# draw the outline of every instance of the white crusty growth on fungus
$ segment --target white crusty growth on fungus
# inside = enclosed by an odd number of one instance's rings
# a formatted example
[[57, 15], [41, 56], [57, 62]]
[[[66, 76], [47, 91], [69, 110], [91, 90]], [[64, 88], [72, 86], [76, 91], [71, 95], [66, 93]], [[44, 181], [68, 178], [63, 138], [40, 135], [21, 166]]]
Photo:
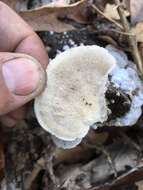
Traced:
[[36, 98], [35, 103], [35, 112], [38, 120], [40, 124], [45, 130], [49, 132], [56, 137], [64, 141], [78, 141], [75, 139], [80, 139], [84, 137], [87, 133], [90, 126], [97, 122], [102, 122], [106, 120], [108, 116], [107, 113], [108, 109], [106, 105], [105, 96], [106, 86], [108, 79], [108, 73], [111, 71], [115, 64], [115, 60], [113, 56], [105, 49], [95, 45], [90, 46], [81, 46], [70, 49], [56, 56], [50, 63], [47, 70], [47, 74], [48, 78], [47, 85], [44, 91], [40, 96]]
[[123, 92], [130, 97], [131, 103], [131, 107], [129, 111], [123, 116], [110, 121], [111, 122], [106, 123], [106, 125], [115, 126], [130, 126], [135, 124], [138, 120], [142, 113], [143, 97], [143, 82], [140, 78], [138, 74], [138, 72], [136, 66], [133, 62], [129, 61], [125, 53], [121, 51], [110, 45], [109, 45], [106, 47], [109, 52], [115, 57], [116, 61], [116, 65], [110, 74], [110, 79], [113, 85], [117, 88], [121, 89], [122, 91]]

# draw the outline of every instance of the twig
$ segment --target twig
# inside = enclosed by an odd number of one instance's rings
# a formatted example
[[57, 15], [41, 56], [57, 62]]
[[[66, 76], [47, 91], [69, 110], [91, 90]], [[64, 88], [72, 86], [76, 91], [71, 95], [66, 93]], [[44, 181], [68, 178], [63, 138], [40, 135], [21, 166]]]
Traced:
[[30, 189], [31, 186], [33, 182], [37, 176], [40, 171], [44, 168], [44, 163], [45, 165], [44, 161], [45, 162], [42, 156], [36, 163], [34, 166], [34, 167], [30, 175], [26, 181], [25, 184], [26, 189]]
[[[137, 66], [138, 69], [141, 75], [142, 78], [143, 76], [143, 67], [141, 58], [140, 54], [138, 50], [136, 39], [134, 36], [130, 35], [128, 35], [128, 42], [131, 48], [134, 61]], [[126, 16], [125, 16], [123, 8], [122, 8], [120, 0], [115, 0], [116, 6], [117, 4], [117, 8], [120, 18], [120, 19], [123, 25], [124, 29], [125, 32], [127, 33], [131, 33], [130, 30], [130, 29]]]
[[106, 35], [100, 35], [102, 36], [98, 36], [98, 38], [103, 40], [108, 43], [114, 45], [116, 48], [118, 46], [117, 42], [111, 37]]
[[48, 148], [46, 149], [44, 157], [45, 161], [46, 175], [50, 175], [49, 176], [52, 182], [53, 188], [54, 190], [58, 190], [60, 186], [58, 179], [55, 175], [54, 173], [53, 164], [53, 160], [55, 153], [55, 145], [50, 146], [52, 145], [46, 147]]
[[108, 20], [113, 23], [118, 27], [121, 29], [123, 29], [122, 25], [121, 25], [111, 18], [104, 14], [101, 10], [97, 8], [98, 7], [93, 4], [92, 5], [92, 8], [97, 12], [103, 16]]
[[89, 144], [89, 143], [85, 141], [84, 144], [84, 146], [88, 147], [92, 149], [95, 149], [102, 153], [107, 159], [109, 166], [110, 166], [114, 173], [114, 177], [117, 178], [118, 173], [115, 166], [113, 159], [112, 159], [109, 151], [107, 150], [106, 149], [104, 145], [103, 147], [103, 145], [99, 143], [93, 144]]
[[113, 29], [109, 29], [110, 31], [118, 33], [124, 35], [128, 36], [132, 36], [135, 37], [136, 35], [132, 33], [129, 33], [120, 31]]

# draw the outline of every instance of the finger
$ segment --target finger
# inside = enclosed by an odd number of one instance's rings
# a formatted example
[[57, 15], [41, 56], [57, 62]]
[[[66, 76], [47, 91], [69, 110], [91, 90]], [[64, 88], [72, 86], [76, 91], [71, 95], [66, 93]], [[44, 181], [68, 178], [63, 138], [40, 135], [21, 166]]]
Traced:
[[9, 115], [9, 117], [14, 119], [16, 121], [20, 121], [22, 118], [23, 120], [23, 118], [25, 114], [28, 109], [26, 106], [23, 106], [7, 114], [8, 117]]
[[16, 125], [17, 121], [17, 120], [14, 119], [7, 115], [3, 115], [5, 116], [0, 116], [0, 124], [2, 124], [4, 126], [8, 127], [12, 127]]
[[17, 122], [23, 119], [26, 112], [27, 108], [26, 106], [23, 106], [19, 108], [3, 116], [0, 116], [0, 120], [1, 124], [5, 125], [3, 126], [11, 127], [15, 126]]
[[30, 26], [10, 8], [5, 4], [0, 1], [0, 51], [3, 52], [14, 52], [24, 53], [32, 56], [38, 60], [42, 65], [45, 68], [47, 65], [48, 61], [48, 57], [45, 49], [40, 39], [33, 31]]
[[46, 76], [45, 72], [39, 62], [30, 56], [22, 54], [10, 53], [0, 53], [0, 87], [1, 91], [0, 96], [0, 115], [2, 115], [14, 110], [18, 108], [28, 102], [40, 93], [43, 89], [45, 85], [46, 80]]

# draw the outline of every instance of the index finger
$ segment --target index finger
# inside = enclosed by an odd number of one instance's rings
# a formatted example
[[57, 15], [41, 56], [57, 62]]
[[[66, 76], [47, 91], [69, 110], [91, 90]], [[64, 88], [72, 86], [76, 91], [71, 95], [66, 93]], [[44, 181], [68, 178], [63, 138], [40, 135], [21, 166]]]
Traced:
[[41, 63], [44, 68], [47, 66], [48, 62], [48, 56], [45, 49], [43, 44], [40, 39], [37, 35], [27, 23], [10, 8], [7, 5], [0, 1], [0, 52], [13, 52], [24, 53], [32, 56], [35, 58]]

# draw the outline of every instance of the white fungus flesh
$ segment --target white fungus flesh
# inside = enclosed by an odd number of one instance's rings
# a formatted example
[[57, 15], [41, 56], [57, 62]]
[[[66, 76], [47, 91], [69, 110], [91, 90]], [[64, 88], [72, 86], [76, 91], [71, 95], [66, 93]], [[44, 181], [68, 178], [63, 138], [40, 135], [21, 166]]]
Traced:
[[44, 91], [40, 96], [35, 99], [35, 110], [36, 116], [40, 124], [45, 130], [49, 132], [57, 138], [64, 141], [75, 141], [77, 145], [77, 139], [82, 139], [86, 135], [88, 131], [90, 126], [97, 122], [102, 122], [106, 120], [108, 116], [107, 113], [108, 109], [106, 103], [105, 96], [105, 92], [107, 88], [108, 75], [111, 71], [115, 65], [115, 60], [113, 56], [105, 49], [95, 45], [90, 46], [81, 46], [70, 49], [56, 56], [56, 58], [51, 61], [47, 69], [47, 77], [48, 75], [47, 85]]

